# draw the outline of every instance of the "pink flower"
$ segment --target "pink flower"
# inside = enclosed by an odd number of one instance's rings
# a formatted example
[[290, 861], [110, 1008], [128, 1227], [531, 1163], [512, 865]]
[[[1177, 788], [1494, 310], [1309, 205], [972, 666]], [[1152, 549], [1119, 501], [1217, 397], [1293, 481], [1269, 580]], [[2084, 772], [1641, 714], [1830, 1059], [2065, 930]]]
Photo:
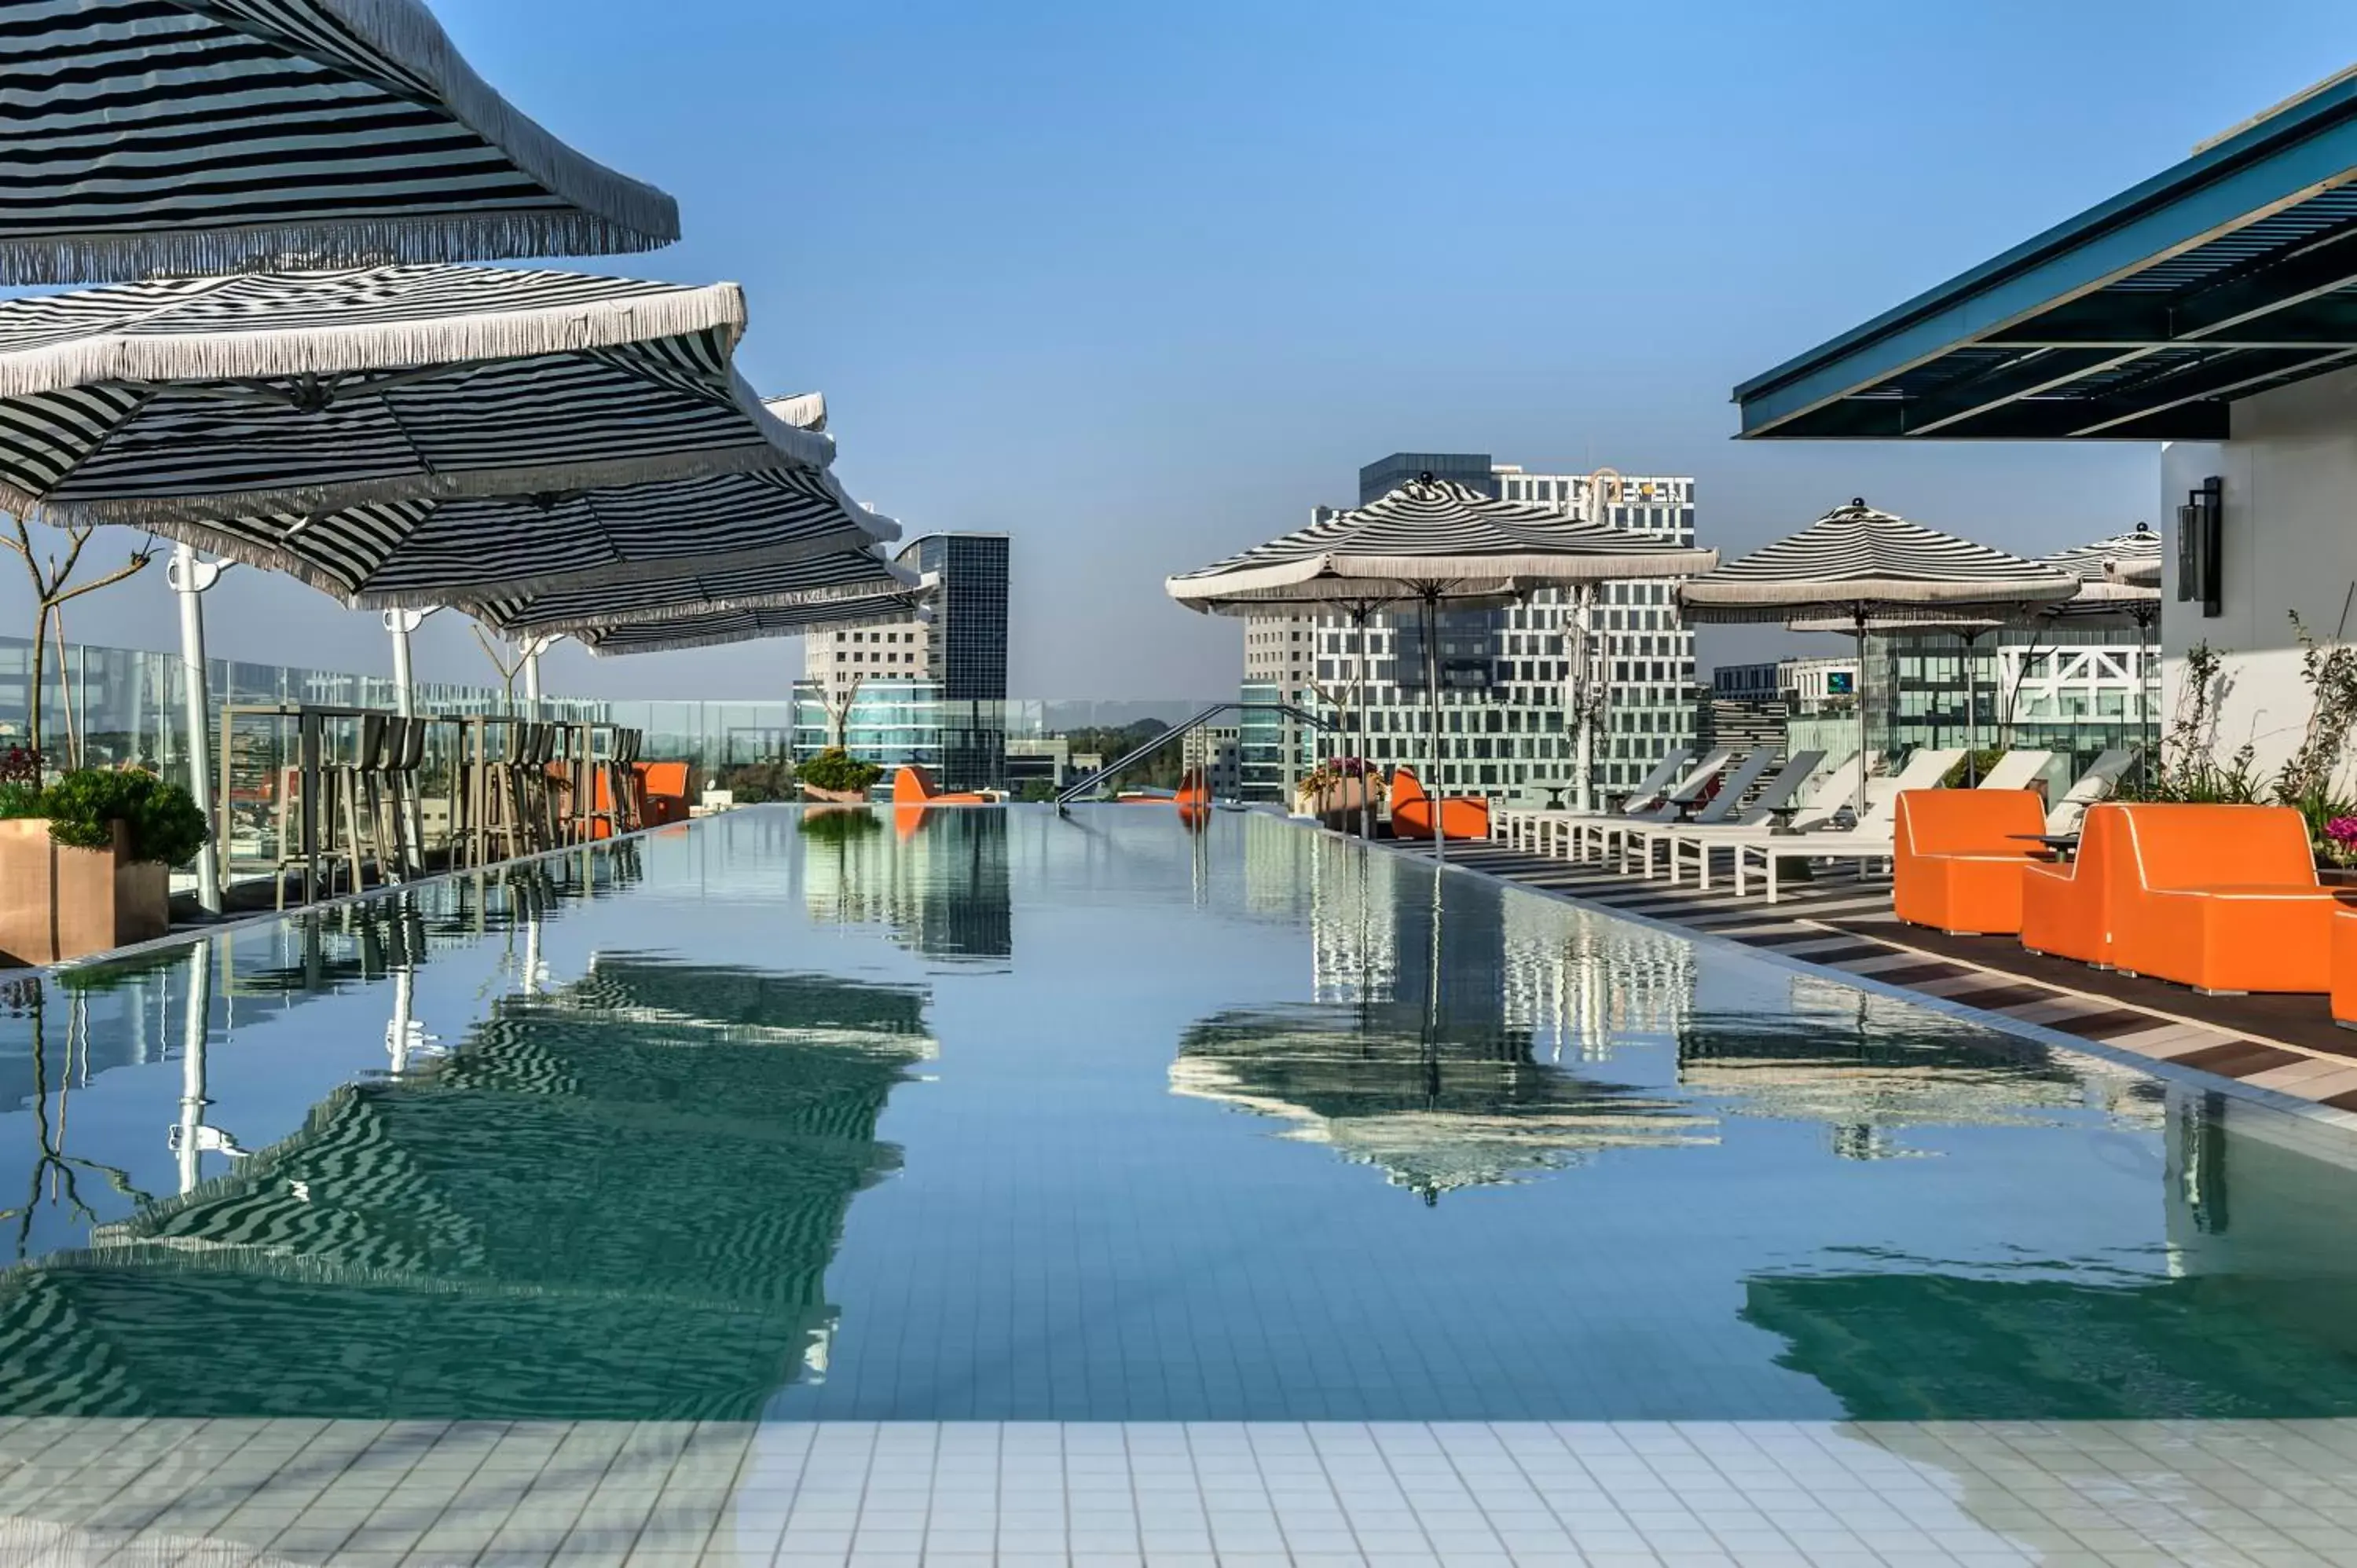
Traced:
[[2325, 825], [2324, 832], [2327, 838], [2344, 845], [2357, 844], [2357, 816], [2342, 816], [2330, 820]]

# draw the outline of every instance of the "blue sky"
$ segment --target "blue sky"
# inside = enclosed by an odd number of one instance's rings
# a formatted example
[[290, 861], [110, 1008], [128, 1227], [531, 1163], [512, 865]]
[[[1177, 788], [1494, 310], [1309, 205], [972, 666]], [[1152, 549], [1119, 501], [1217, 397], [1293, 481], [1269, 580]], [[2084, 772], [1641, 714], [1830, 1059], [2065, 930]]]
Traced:
[[[2179, 0], [1874, 4], [1268, 3], [808, 4], [781, 0], [436, 0], [437, 13], [478, 69], [517, 104], [589, 153], [679, 196], [688, 239], [667, 252], [581, 266], [748, 285], [754, 322], [739, 361], [763, 392], [826, 391], [847, 484], [915, 530], [991, 527], [1015, 534], [1014, 686], [1036, 696], [1180, 695], [1224, 691], [1241, 668], [1236, 630], [1170, 607], [1159, 580], [1353, 499], [1357, 466], [1398, 447], [1481, 449], [1532, 467], [1695, 474], [1705, 542], [1739, 553], [1854, 495], [1986, 542], [2029, 552], [2104, 534], [2156, 511], [2155, 448], [1737, 445], [1730, 385], [2183, 156], [2192, 144], [2346, 64], [2357, 51], [2357, 11], [2303, 0], [2220, 9]], [[235, 656], [379, 670], [388, 661], [376, 624], [295, 585], [244, 571], [215, 596], [214, 647]], [[800, 665], [791, 643], [597, 663], [571, 648], [550, 660], [550, 689], [640, 695], [775, 695]], [[76, 606], [76, 639], [168, 646], [169, 602], [159, 573]], [[438, 617], [423, 641], [421, 675], [489, 678], [464, 625]], [[1761, 634], [1711, 633], [1705, 657], [1750, 651]], [[24, 620], [21, 585], [0, 573], [0, 620]]]

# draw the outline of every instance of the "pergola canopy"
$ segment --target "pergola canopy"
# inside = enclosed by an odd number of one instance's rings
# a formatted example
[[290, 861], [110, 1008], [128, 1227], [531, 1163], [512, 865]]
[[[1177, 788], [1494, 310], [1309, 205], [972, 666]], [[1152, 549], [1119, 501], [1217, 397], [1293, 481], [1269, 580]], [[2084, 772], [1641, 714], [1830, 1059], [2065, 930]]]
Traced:
[[2197, 150], [2190, 158], [1734, 389], [1744, 438], [2225, 439], [2234, 401], [2357, 361], [2357, 67]]
[[11, 0], [0, 38], [0, 285], [122, 281], [153, 274], [638, 252], [670, 244], [680, 235], [676, 205], [668, 195], [590, 161], [517, 111], [474, 73], [420, 0]]

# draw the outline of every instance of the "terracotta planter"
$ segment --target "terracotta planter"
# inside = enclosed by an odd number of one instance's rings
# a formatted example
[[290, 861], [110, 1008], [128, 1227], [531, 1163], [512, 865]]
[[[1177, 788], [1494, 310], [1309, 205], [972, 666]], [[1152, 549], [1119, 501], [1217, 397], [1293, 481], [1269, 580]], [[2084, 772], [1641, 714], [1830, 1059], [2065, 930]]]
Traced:
[[112, 850], [90, 850], [64, 847], [51, 841], [45, 819], [0, 819], [0, 963], [41, 964], [68, 961], [167, 934], [169, 869], [159, 864], [133, 862], [127, 854], [127, 830], [117, 822]]
[[841, 804], [867, 804], [868, 797], [865, 791], [845, 790], [828, 790], [805, 782], [800, 785], [804, 799], [815, 801]]
[[[1324, 827], [1354, 834], [1361, 829], [1361, 806], [1367, 801], [1367, 782], [1360, 779], [1346, 779], [1318, 791], [1303, 790], [1297, 798], [1297, 808], [1301, 814], [1316, 816]], [[1373, 802], [1377, 809], [1366, 815], [1380, 819], [1380, 794]]]

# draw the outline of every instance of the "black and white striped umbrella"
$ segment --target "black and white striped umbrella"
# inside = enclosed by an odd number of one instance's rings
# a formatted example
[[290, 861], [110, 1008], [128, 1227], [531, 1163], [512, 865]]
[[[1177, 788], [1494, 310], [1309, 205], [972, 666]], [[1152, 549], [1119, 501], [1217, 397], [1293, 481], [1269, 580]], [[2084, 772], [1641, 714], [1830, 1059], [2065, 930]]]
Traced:
[[722, 563], [733, 568], [798, 562], [899, 537], [899, 524], [849, 499], [828, 471], [779, 469], [582, 490], [376, 503], [322, 513], [281, 512], [169, 525], [221, 554], [287, 573], [356, 607], [429, 608], [483, 597], [576, 590], [588, 585], [667, 577]]
[[189, 543], [256, 559], [257, 542], [200, 525], [249, 513], [306, 514], [418, 499], [550, 493], [829, 463], [833, 443], [766, 411], [730, 362], [747, 319], [741, 290], [726, 284], [694, 288], [612, 277], [447, 265], [421, 265], [274, 275], [163, 281], [0, 302], [0, 504], [64, 521], [131, 522]]
[[1796, 533], [1680, 585], [1677, 594], [1688, 619], [1702, 622], [1748, 622], [1837, 619], [1850, 625], [1866, 625], [1878, 617], [1903, 616], [1914, 620], [2001, 618], [2014, 609], [2067, 599], [2077, 590], [2077, 578], [2062, 571], [1925, 527], [1854, 499]]
[[726, 612], [749, 610], [823, 610], [839, 602], [907, 592], [920, 586], [919, 575], [866, 549], [845, 549], [805, 559], [764, 565], [723, 567], [528, 595], [464, 601], [457, 607], [503, 634], [554, 634], [592, 631], [608, 627], [694, 620]]
[[573, 634], [593, 653], [600, 656], [673, 650], [800, 635], [821, 628], [930, 618], [925, 594], [907, 591], [797, 607], [714, 611], [681, 618], [614, 624]]
[[1401, 487], [1369, 505], [1333, 513], [1311, 525], [1205, 567], [1166, 579], [1166, 591], [1180, 604], [1205, 613], [1265, 614], [1272, 603], [1300, 605], [1322, 600], [1340, 604], [1369, 598], [1414, 599], [1435, 588], [1448, 599], [1509, 597], [1535, 585], [1706, 573], [1717, 563], [1717, 552], [1669, 545], [1651, 536], [1591, 522], [1546, 508], [1494, 499], [1463, 485], [1427, 478]]
[[[1678, 586], [1682, 608], [1690, 621], [1728, 623], [1781, 622], [1851, 635], [1857, 641], [1863, 669], [1865, 636], [1871, 630], [1950, 626], [1974, 639], [1993, 627], [2072, 598], [2081, 580], [2061, 569], [1965, 541], [1868, 506], [1856, 498], [1798, 532]], [[1863, 813], [1869, 766], [1865, 703], [1857, 708], [1859, 732], [1857, 807]]]
[[419, 0], [8, 0], [0, 26], [0, 284], [69, 283], [285, 267], [607, 253], [655, 249], [678, 239], [677, 206], [668, 195], [588, 160], [514, 109], [476, 76]]

